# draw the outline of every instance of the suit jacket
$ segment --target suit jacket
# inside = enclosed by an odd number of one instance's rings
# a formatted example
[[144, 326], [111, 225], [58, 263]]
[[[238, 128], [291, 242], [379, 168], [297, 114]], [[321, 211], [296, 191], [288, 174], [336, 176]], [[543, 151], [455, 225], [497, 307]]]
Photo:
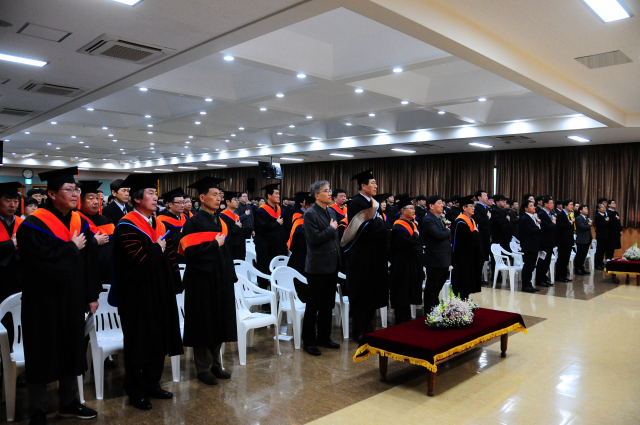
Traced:
[[573, 233], [573, 223], [571, 223], [565, 209], [557, 213], [556, 230], [556, 243], [558, 247], [572, 247], [574, 243]]
[[491, 225], [492, 239], [493, 243], [499, 244], [505, 249], [509, 250], [509, 244], [512, 238], [512, 233], [510, 221], [507, 218], [507, 212], [499, 207], [494, 205], [491, 209], [492, 214], [490, 221]]
[[536, 225], [534, 221], [526, 212], [519, 221], [520, 235], [520, 244], [523, 252], [536, 252], [540, 250], [541, 242], [540, 235], [541, 237], [541, 229]]
[[541, 222], [541, 249], [552, 248], [556, 246], [556, 224], [554, 224], [546, 209], [542, 209], [538, 216]]
[[451, 230], [444, 227], [441, 220], [431, 212], [427, 212], [421, 224], [421, 234], [425, 248], [424, 253], [424, 263], [425, 267], [449, 267], [451, 264], [452, 251], [451, 242]]
[[311, 208], [304, 213], [303, 231], [307, 244], [307, 253], [305, 265], [305, 272], [312, 274], [326, 274], [334, 272], [338, 270], [340, 265], [340, 242], [338, 238], [338, 231], [329, 225], [332, 218], [336, 220], [335, 212], [331, 209], [324, 209], [315, 203]]
[[605, 212], [605, 216], [601, 215], [598, 211], [595, 215], [596, 236], [596, 240], [601, 241], [599, 240], [604, 240], [609, 238], [609, 221], [605, 220], [608, 215]]
[[576, 219], [575, 226], [576, 224], [576, 244], [590, 244], [592, 239], [591, 225], [588, 220], [588, 218], [580, 214]]
[[[102, 215], [110, 218], [113, 224], [116, 225], [119, 221], [125, 215], [119, 205], [114, 201], [109, 204], [108, 206], [103, 209]], [[126, 210], [127, 208], [127, 213], [133, 211], [133, 208], [127, 204], [125, 204]]]
[[619, 213], [616, 211], [608, 209], [607, 214], [610, 218], [609, 222], [610, 232], [610, 237], [612, 238], [616, 237], [620, 237], [620, 233], [622, 229], [621, 223], [619, 217]]

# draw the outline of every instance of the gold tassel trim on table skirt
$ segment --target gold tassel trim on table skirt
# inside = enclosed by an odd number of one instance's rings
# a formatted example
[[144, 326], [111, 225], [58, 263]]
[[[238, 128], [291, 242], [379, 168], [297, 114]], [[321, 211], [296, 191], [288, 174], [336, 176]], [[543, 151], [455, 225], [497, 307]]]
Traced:
[[607, 274], [606, 275], [614, 274], [629, 275], [640, 275], [640, 273], [638, 272], [629, 272], [611, 271], [607, 271], [606, 267], [603, 271]]
[[[518, 323], [508, 327], [482, 336], [466, 343], [458, 346], [439, 354], [435, 355], [433, 363], [428, 362], [427, 360], [410, 357], [390, 352], [365, 344], [358, 348], [353, 358], [353, 362], [360, 362], [375, 354], [401, 361], [407, 361], [413, 364], [425, 367], [432, 372], [437, 372], [436, 362], [452, 355], [463, 351], [481, 343], [510, 332], [521, 332], [528, 333], [525, 327]], [[362, 356], [358, 357], [361, 353]]]

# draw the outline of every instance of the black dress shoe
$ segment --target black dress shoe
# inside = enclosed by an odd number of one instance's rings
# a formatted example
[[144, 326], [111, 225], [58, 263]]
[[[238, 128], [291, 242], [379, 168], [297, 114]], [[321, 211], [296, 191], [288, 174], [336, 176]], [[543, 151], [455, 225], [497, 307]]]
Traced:
[[541, 287], [546, 287], [550, 286], [548, 282], [539, 282], [535, 285]]
[[45, 425], [47, 421], [47, 418], [46, 413], [40, 410], [36, 410], [33, 415], [30, 419], [29, 425]]
[[532, 293], [536, 293], [536, 289], [532, 287], [524, 287], [521, 289], [525, 292]]
[[604, 266], [596, 266], [595, 269], [598, 270], [604, 270]]
[[587, 272], [583, 267], [581, 270], [581, 274], [584, 275], [590, 275], [590, 272]]
[[321, 354], [320, 350], [315, 345], [311, 346], [303, 345], [303, 347], [304, 351], [314, 356], [320, 356]]
[[117, 367], [118, 363], [108, 357], [107, 357], [104, 362], [104, 367], [106, 368], [113, 369]]
[[231, 373], [220, 368], [213, 368], [212, 367], [211, 372], [217, 379], [230, 379], [231, 377]]
[[197, 373], [197, 379], [207, 385], [217, 385], [218, 381], [216, 377], [212, 372], [208, 371], [208, 372]]
[[159, 387], [155, 388], [157, 389], [149, 390], [145, 391], [145, 394], [147, 397], [159, 399], [170, 399], [173, 397], [173, 393], [166, 391]]
[[320, 345], [320, 346], [332, 349], [338, 349], [342, 346], [340, 344], [336, 343], [331, 340], [328, 341], [323, 343], [317, 344]]
[[78, 400], [74, 400], [73, 402], [66, 406], [60, 406], [58, 412], [58, 416], [67, 418], [90, 419], [97, 417], [98, 412], [81, 404]]
[[129, 404], [141, 410], [149, 410], [153, 407], [152, 406], [151, 402], [145, 397], [141, 395], [137, 396], [129, 396]]
[[571, 280], [567, 278], [561, 277], [560, 278], [556, 278], [556, 281], [559, 282], [570, 282]]

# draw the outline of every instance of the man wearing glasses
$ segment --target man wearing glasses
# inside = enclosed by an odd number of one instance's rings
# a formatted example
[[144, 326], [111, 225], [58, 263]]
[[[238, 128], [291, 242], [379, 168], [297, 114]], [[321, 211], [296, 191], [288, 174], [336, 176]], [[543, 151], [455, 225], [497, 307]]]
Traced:
[[177, 264], [186, 264], [185, 258], [177, 252], [180, 241], [182, 237], [182, 228], [188, 218], [183, 214], [185, 205], [184, 196], [184, 192], [182, 188], [178, 187], [160, 196], [165, 200], [167, 208], [157, 214], [157, 219], [162, 222], [170, 233], [165, 240], [167, 241], [167, 250], [170, 261], [177, 260]]
[[20, 242], [21, 269], [25, 277], [37, 269], [45, 274], [47, 279], [28, 279], [23, 281], [22, 304], [22, 321], [25, 361], [29, 368], [28, 385], [29, 413], [32, 424], [46, 424], [47, 403], [46, 390], [48, 383], [58, 381], [59, 416], [86, 419], [97, 417], [97, 412], [79, 403], [78, 398], [77, 376], [87, 370], [84, 326], [86, 312], [95, 312], [98, 306], [96, 286], [90, 277], [89, 256], [94, 237], [87, 221], [76, 212], [80, 192], [73, 177], [78, 174], [77, 167], [63, 169], [40, 173], [40, 179], [47, 182], [48, 200], [43, 208], [38, 209], [25, 220], [18, 230], [17, 238]]

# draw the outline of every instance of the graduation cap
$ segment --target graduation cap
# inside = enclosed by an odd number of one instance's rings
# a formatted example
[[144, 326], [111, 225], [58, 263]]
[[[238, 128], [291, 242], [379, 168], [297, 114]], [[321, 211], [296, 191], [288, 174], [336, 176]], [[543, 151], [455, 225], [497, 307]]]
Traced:
[[316, 201], [315, 196], [310, 196], [307, 192], [307, 194], [304, 198], [305, 206], [308, 208], [312, 205], [316, 203]]
[[[387, 196], [389, 194], [381, 194], [373, 197], [378, 203], [386, 202]], [[348, 202], [350, 202], [349, 200]], [[346, 203], [345, 204], [346, 206]]]
[[110, 190], [117, 192], [121, 187], [128, 187], [123, 185], [124, 180], [122, 179], [115, 179], [117, 180], [113, 180], [110, 184]]
[[426, 201], [427, 197], [424, 195], [420, 195], [415, 198], [417, 202], [418, 201], [422, 201], [422, 200]]
[[40, 189], [35, 189], [35, 188], [33, 189], [29, 189], [31, 190], [27, 191], [27, 196], [31, 196], [35, 194], [41, 194], [41, 193]]
[[225, 196], [225, 199], [229, 200], [234, 198], [239, 199], [241, 195], [241, 192], [233, 191], [226, 191], [224, 192]]
[[438, 195], [432, 195], [427, 198], [427, 200], [426, 204], [428, 208], [429, 206], [437, 203], [437, 201], [444, 199]]
[[122, 182], [116, 191], [120, 188], [129, 188], [132, 195], [136, 192], [142, 190], [150, 188], [153, 189], [157, 189], [158, 178], [156, 174], [129, 174]]
[[81, 198], [83, 198], [88, 194], [97, 194], [99, 189], [102, 184], [102, 182], [95, 180], [85, 180], [87, 181], [82, 181], [78, 182], [81, 189]]
[[374, 178], [372, 173], [373, 169], [369, 169], [371, 170], [364, 171], [353, 176], [351, 180], [356, 180], [358, 185], [359, 188], [361, 184], [365, 184], [365, 185], [369, 183], [369, 180]]
[[304, 200], [305, 202], [306, 197], [310, 196], [309, 191], [299, 191], [294, 194], [294, 198], [293, 199], [296, 204], [301, 204]]
[[24, 200], [24, 205], [25, 207], [29, 205], [39, 205], [39, 202], [34, 198], [30, 197], [26, 197]]
[[396, 202], [397, 207], [400, 209], [402, 209], [409, 205], [412, 205], [412, 200], [415, 198], [407, 196], [400, 199]]
[[270, 183], [272, 184], [268, 184], [262, 188], [261, 189], [261, 190], [265, 190], [265, 192], [268, 196], [269, 195], [273, 194], [274, 190], [278, 189], [281, 183]]
[[184, 190], [180, 187], [179, 187], [165, 193], [160, 196], [162, 198], [167, 202], [169, 202], [173, 203], [174, 199], [177, 197], [183, 197], [184, 195]]
[[52, 190], [56, 191], [62, 187], [65, 183], [75, 184], [75, 178], [78, 174], [78, 170], [77, 166], [73, 166], [75, 167], [71, 167], [60, 169], [39, 173], [39, 177], [42, 182], [47, 182], [47, 190]]
[[400, 194], [399, 194], [394, 197], [395, 203], [399, 202], [397, 201], [399, 200], [410, 196], [409, 195], [408, 193], [402, 193]]
[[475, 200], [475, 197], [473, 196], [467, 196], [465, 197], [460, 197], [457, 201], [461, 207], [468, 205], [473, 205]]
[[20, 192], [17, 190], [23, 187], [22, 183], [16, 182], [9, 182], [5, 183], [0, 183], [0, 197], [4, 196], [10, 199], [20, 198], [21, 196]]
[[219, 184], [227, 179], [218, 178], [209, 176], [203, 178], [188, 186], [188, 188], [196, 189], [199, 195], [208, 193], [211, 188], [216, 188], [220, 190]]

